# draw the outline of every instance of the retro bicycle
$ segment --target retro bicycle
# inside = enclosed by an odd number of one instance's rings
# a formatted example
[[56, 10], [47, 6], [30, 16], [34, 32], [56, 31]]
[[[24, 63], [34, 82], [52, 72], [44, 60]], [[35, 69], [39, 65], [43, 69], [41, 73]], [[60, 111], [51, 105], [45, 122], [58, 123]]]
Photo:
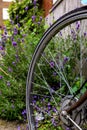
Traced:
[[83, 6], [83, 7], [78, 8], [66, 14], [60, 18], [45, 32], [38, 45], [34, 53], [29, 69], [26, 88], [26, 99], [27, 117], [29, 125], [29, 130], [87, 130], [87, 6]]

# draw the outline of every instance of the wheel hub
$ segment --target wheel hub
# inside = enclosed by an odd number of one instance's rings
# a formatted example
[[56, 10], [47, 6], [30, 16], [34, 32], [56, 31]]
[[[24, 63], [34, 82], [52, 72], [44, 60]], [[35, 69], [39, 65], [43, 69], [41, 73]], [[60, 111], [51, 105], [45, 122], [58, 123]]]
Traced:
[[[72, 126], [72, 122], [71, 124], [70, 119], [69, 121], [66, 117], [67, 112], [66, 114], [66, 109], [71, 108], [69, 107], [73, 105], [71, 104], [74, 104], [77, 100], [78, 99], [73, 99], [72, 101], [72, 96], [66, 96], [66, 97], [62, 99], [61, 104], [61, 109], [60, 118], [65, 125], [68, 126]], [[76, 117], [77, 112], [75, 112], [71, 114], [70, 117], [74, 120], [75, 115]], [[80, 120], [80, 116], [79, 119], [77, 120]]]

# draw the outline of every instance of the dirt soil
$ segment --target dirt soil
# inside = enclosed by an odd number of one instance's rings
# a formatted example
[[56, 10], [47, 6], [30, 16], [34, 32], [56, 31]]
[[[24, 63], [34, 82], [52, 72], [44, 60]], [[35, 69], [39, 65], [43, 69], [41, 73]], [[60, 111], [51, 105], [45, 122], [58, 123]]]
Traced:
[[15, 121], [16, 122], [11, 121], [13, 122], [10, 122], [0, 119], [0, 130], [28, 130], [27, 127], [27, 123], [19, 123]]

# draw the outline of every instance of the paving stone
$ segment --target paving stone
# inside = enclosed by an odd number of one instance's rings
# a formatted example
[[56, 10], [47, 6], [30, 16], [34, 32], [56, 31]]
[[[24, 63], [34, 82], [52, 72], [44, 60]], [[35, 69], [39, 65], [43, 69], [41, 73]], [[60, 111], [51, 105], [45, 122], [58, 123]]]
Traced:
[[0, 119], [0, 130], [18, 130], [18, 126], [20, 126], [20, 130], [26, 130], [27, 124], [28, 123], [19, 123], [15, 121], [14, 122], [10, 122], [3, 120]]

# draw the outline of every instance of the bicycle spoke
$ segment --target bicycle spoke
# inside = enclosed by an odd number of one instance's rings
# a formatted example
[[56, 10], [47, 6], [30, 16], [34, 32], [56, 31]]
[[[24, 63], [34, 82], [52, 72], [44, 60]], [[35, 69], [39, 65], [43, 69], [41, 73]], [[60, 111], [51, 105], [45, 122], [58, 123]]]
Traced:
[[[71, 94], [73, 94], [73, 91], [72, 91], [70, 86], [66, 80], [61, 70], [57, 64], [58, 63], [55, 63], [59, 71], [59, 72], [54, 68], [53, 68], [55, 72], [59, 75], [66, 84], [69, 89]], [[50, 65], [49, 61], [44, 57], [44, 58], [49, 65]]]
[[[86, 91], [87, 87], [87, 82], [86, 84], [87, 76], [87, 34], [84, 34], [85, 30], [86, 30], [86, 26], [83, 19], [87, 18], [87, 13], [86, 9], [83, 8], [78, 11], [78, 9], [70, 13], [69, 13], [61, 18], [50, 27], [41, 39], [34, 53], [32, 61], [30, 65], [27, 89], [28, 90], [27, 94], [29, 98], [30, 99], [27, 99], [28, 104], [27, 107], [29, 113], [28, 115], [30, 127], [29, 126], [30, 130], [38, 130], [42, 129], [46, 130], [50, 129], [54, 130], [67, 130], [84, 129], [84, 124], [86, 124], [87, 119], [87, 114], [84, 115], [84, 112], [87, 111], [85, 102], [80, 106], [75, 106], [77, 105], [82, 94]], [[62, 113], [71, 110], [69, 114], [67, 114], [67, 117]], [[35, 124], [33, 124], [33, 121], [35, 121]]]
[[[66, 95], [59, 93], [61, 92], [56, 91], [51, 88], [50, 87], [50, 92], [51, 90], [53, 94], [55, 94], [60, 97], [64, 97]], [[45, 89], [49, 91], [48, 87], [44, 86], [41, 85], [34, 82], [31, 83], [35, 85], [35, 88], [37, 85], [37, 89], [39, 87], [43, 89]], [[34, 94], [33, 92], [32, 94]], [[36, 95], [38, 95], [37, 93]], [[59, 90], [60, 90], [60, 89], [59, 88]], [[45, 94], [45, 96], [46, 96], [46, 95]]]

